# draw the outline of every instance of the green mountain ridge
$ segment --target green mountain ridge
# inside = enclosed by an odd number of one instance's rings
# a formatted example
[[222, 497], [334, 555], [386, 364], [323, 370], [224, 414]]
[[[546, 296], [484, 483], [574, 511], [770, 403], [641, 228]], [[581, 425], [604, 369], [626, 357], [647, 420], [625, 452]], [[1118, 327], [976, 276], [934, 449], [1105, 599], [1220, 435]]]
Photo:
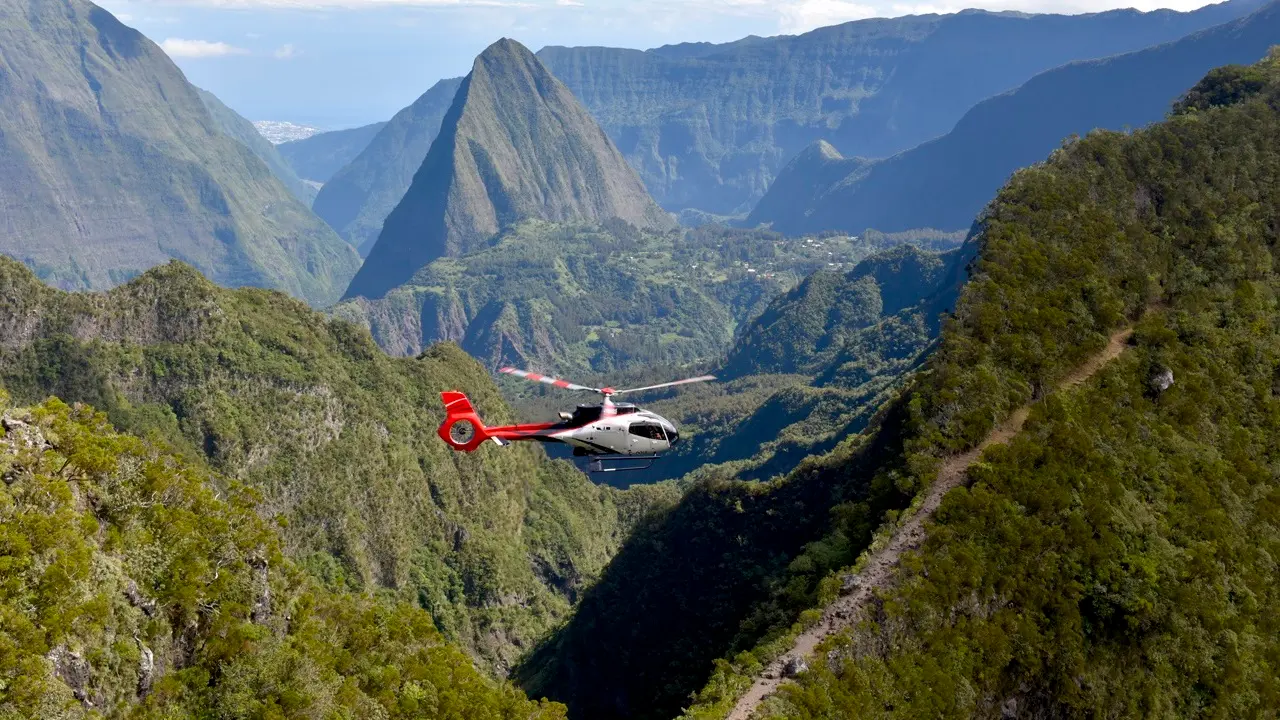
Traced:
[[358, 257], [319, 219], [293, 197], [258, 158], [219, 130], [197, 93], [159, 47], [100, 8], [82, 0], [38, 2], [11, 0], [0, 6], [0, 43], [7, 50], [0, 64], [0, 196], [4, 203], [5, 230], [0, 235], [0, 252], [30, 264], [42, 278], [63, 288], [109, 288], [173, 257], [189, 262], [223, 285], [276, 287], [321, 305], [334, 301], [357, 269]]
[[[798, 156], [780, 175], [745, 222], [750, 226], [765, 224], [782, 233], [798, 234], [872, 226], [888, 231], [919, 227], [965, 228], [1015, 169], [1037, 162], [1069, 136], [1084, 134], [1096, 128], [1140, 127], [1160, 119], [1171, 101], [1211, 68], [1230, 63], [1254, 62], [1280, 41], [1280, 6], [1272, 2], [1250, 16], [1196, 33], [1171, 43], [1107, 59], [1070, 64], [1038, 75], [1017, 89], [985, 101], [970, 109], [948, 134], [889, 158], [877, 161], [845, 160], [827, 144], [821, 156], [816, 148]], [[842, 162], [851, 164], [841, 175]]]
[[454, 346], [438, 345], [416, 358], [389, 359], [360, 328], [323, 316], [274, 291], [219, 289], [187, 266], [171, 262], [107, 293], [65, 293], [44, 286], [22, 265], [0, 257], [0, 383], [22, 403], [36, 403], [51, 395], [101, 408], [118, 428], [145, 435], [151, 432], [260, 495], [259, 511], [267, 521], [280, 522], [283, 552], [334, 589], [379, 590], [427, 609], [445, 637], [469, 650], [483, 664], [500, 672], [543, 632], [560, 620], [651, 503], [662, 502], [671, 489], [659, 487], [624, 493], [596, 486], [566, 462], [549, 462], [537, 447], [485, 448], [470, 456], [453, 452], [435, 434], [444, 415], [438, 392], [463, 389], [491, 423], [512, 419], [485, 369]]
[[[1279, 550], [1280, 486], [1270, 459], [1276, 454], [1280, 328], [1277, 324], [1277, 181], [1280, 177], [1280, 51], [1255, 65], [1215, 68], [1178, 102], [1170, 119], [1131, 134], [1096, 132], [1014, 177], [985, 215], [982, 257], [920, 385], [908, 402], [901, 461], [878, 469], [910, 473], [909, 487], [927, 485], [940, 457], [974, 445], [1017, 405], [1041, 396], [1021, 434], [989, 450], [970, 472], [971, 486], [948, 493], [917, 550], [901, 558], [896, 580], [866, 622], [820, 645], [821, 659], [757, 714], [769, 718], [1022, 714], [1064, 717], [1268, 716], [1280, 703], [1275, 677], [1280, 599], [1272, 557]], [[1104, 343], [1107, 332], [1137, 320], [1127, 352], [1092, 381], [1073, 391], [1045, 396], [1054, 383]], [[724, 663], [686, 718], [722, 718], [752, 659]]]
[[521, 220], [538, 219], [559, 222], [597, 222], [617, 220], [645, 230], [668, 230], [675, 224], [649, 197], [639, 179], [607, 137], [565, 87], [524, 47], [506, 38], [495, 43], [478, 56], [469, 75], [463, 81], [439, 132], [408, 191], [388, 216], [377, 241], [344, 296], [376, 299], [402, 284], [435, 258], [460, 256], [485, 248], [500, 231]]

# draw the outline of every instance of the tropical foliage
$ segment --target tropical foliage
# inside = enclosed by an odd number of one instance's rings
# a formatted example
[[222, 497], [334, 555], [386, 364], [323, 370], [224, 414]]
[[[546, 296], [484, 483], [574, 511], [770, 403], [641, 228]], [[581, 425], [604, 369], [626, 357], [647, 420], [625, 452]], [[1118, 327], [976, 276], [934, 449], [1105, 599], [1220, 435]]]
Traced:
[[[1139, 326], [1135, 351], [1088, 390], [1044, 404], [1024, 439], [986, 459], [973, 488], [947, 498], [928, 546], [904, 564], [903, 584], [884, 595], [883, 610], [850, 638], [824, 649], [836, 652], [769, 709], [777, 717], [1037, 715], [1253, 715], [1276, 706], [1276, 611], [1274, 446], [1280, 327], [1275, 326], [1276, 183], [1280, 173], [1280, 56], [1258, 65], [1266, 87], [1238, 90], [1242, 69], [1209, 77], [1169, 121], [1134, 134], [1098, 133], [1062, 148], [1046, 164], [1019, 172], [986, 212], [975, 236], [979, 259], [936, 351], [902, 394], [879, 413], [869, 431], [801, 464], [786, 477], [759, 484], [705, 477], [679, 505], [641, 529], [585, 599], [573, 621], [520, 669], [521, 684], [565, 701], [584, 717], [722, 717], [769, 659], [832, 598], [879, 526], [888, 532], [934, 476], [941, 457], [972, 447], [1016, 407], [1045, 396], [1121, 327], [1156, 307]], [[609, 663], [597, 661], [592, 638], [608, 649]], [[1171, 390], [1157, 392], [1166, 369], [1176, 378]]]
[[31, 409], [12, 408], [0, 390], [0, 632], [0, 718], [119, 718], [452, 718], [458, 720], [564, 718], [564, 706], [530, 702], [511, 686], [486, 679], [463, 653], [445, 643], [425, 611], [399, 601], [327, 591], [283, 558], [275, 530], [255, 513], [256, 493], [154, 443], [113, 431], [104, 413], [52, 399]]
[[[828, 644], [823, 661], [767, 708], [772, 717], [1039, 715], [1148, 717], [1257, 716], [1277, 707], [1277, 613], [1280, 603], [1272, 559], [1280, 546], [1275, 468], [1280, 327], [1276, 323], [1278, 201], [1272, 189], [1280, 175], [1280, 54], [1256, 66], [1213, 72], [1191, 91], [1168, 121], [1131, 135], [1099, 132], [1059, 150], [1046, 164], [1020, 172], [987, 211], [979, 263], [927, 372], [899, 406], [902, 453], [877, 467], [872, 485], [911, 493], [927, 484], [941, 455], [972, 446], [1015, 406], [1047, 394], [1065, 374], [1102, 345], [1109, 331], [1142, 314], [1131, 351], [1090, 386], [1040, 403], [1021, 437], [989, 453], [971, 474], [974, 485], [948, 495], [923, 548], [903, 561], [899, 584], [881, 594], [882, 605], [854, 632]], [[721, 717], [750, 662], [723, 662], [689, 717]]]
[[454, 346], [439, 346], [417, 358], [389, 359], [359, 327], [328, 319], [278, 292], [219, 289], [188, 267], [174, 263], [105, 294], [68, 294], [45, 287], [20, 265], [0, 257], [0, 379], [21, 402], [38, 402], [51, 395], [100, 407], [119, 428], [160, 437], [262, 494], [261, 513], [281, 526], [284, 552], [334, 588], [388, 588], [427, 609], [445, 634], [501, 670], [543, 631], [564, 616], [580, 591], [597, 575], [648, 503], [673, 490], [655, 487], [626, 494], [595, 486], [566, 462], [548, 463], [538, 448], [485, 448], [471, 456], [454, 453], [434, 434], [443, 417], [439, 391], [457, 389], [468, 392], [486, 418], [498, 424], [511, 418], [485, 370]]

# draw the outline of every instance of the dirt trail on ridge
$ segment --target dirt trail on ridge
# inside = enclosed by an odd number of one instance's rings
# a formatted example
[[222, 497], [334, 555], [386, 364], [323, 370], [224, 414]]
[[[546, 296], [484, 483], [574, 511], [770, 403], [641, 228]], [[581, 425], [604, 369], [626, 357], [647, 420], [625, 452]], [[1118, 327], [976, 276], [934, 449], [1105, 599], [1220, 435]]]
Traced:
[[[826, 607], [819, 622], [798, 637], [791, 649], [770, 663], [741, 698], [725, 720], [748, 720], [761, 703], [785, 681], [784, 668], [792, 657], [808, 661], [821, 641], [853, 624], [876, 591], [887, 585], [902, 553], [920, 546], [925, 536], [924, 523], [937, 509], [946, 493], [966, 482], [968, 469], [989, 446], [1008, 442], [1021, 430], [1029, 415], [1031, 404], [1021, 407], [992, 431], [980, 445], [968, 451], [945, 459], [919, 510], [898, 529], [887, 544], [871, 557], [863, 571], [856, 576], [854, 589]], [[1056, 385], [1055, 391], [1073, 387], [1086, 381], [1123, 352], [1133, 332], [1132, 326], [1112, 334], [1106, 347], [1071, 372]]]

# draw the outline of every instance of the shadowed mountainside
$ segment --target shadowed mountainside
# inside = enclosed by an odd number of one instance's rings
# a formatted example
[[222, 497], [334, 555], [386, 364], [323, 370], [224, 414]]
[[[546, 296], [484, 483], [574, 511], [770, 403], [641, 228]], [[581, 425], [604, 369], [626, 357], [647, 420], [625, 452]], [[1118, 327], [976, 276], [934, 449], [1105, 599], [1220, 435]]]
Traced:
[[274, 145], [259, 133], [252, 123], [221, 102], [216, 96], [209, 92], [197, 87], [195, 89], [221, 131], [246, 147], [257, 157], [264, 162], [271, 171], [289, 190], [292, 194], [309, 207], [316, 196], [316, 188], [302, 180], [278, 150], [278, 146]]
[[314, 211], [359, 251], [362, 257], [367, 256], [382, 229], [385, 220], [403, 197], [421, 166], [462, 81], [456, 78], [439, 81], [413, 103], [396, 114], [351, 161], [335, 172], [319, 191], [313, 204]]

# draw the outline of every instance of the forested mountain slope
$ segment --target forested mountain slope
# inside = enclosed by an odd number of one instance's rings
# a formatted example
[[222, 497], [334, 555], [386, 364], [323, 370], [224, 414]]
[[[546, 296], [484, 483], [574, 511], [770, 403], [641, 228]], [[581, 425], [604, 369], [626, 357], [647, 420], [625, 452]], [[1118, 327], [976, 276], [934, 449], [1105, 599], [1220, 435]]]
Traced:
[[870, 226], [889, 231], [921, 227], [964, 229], [1015, 169], [1037, 162], [1069, 135], [1082, 135], [1096, 128], [1141, 127], [1162, 118], [1169, 104], [1208, 70], [1227, 63], [1253, 63], [1280, 39], [1280, 4], [1271, 3], [1250, 16], [1191, 35], [1176, 42], [1104, 60], [1075, 63], [1040, 74], [1012, 92], [986, 100], [969, 110], [947, 135], [887, 159], [871, 162], [843, 158], [828, 145], [818, 161], [815, 150], [801, 154], [780, 176], [748, 219], [748, 224], [770, 223], [774, 230], [791, 234], [832, 230], [854, 231]]
[[462, 652], [446, 644], [424, 611], [410, 604], [324, 589], [282, 556], [276, 529], [255, 513], [256, 493], [208, 470], [200, 460], [174, 453], [162, 443], [115, 432], [104, 416], [81, 404], [71, 407], [54, 398], [32, 408], [14, 408], [0, 387], [0, 544], [4, 559], [4, 582], [0, 584], [0, 716], [66, 720], [108, 717], [167, 718], [324, 716], [378, 718], [446, 717], [473, 720], [563, 719], [563, 706], [530, 703], [515, 689], [484, 677]]
[[183, 259], [223, 285], [279, 288], [319, 305], [335, 301], [353, 275], [360, 259], [332, 231], [293, 196], [249, 150], [221, 132], [195, 90], [160, 48], [101, 8], [83, 0], [3, 0], [0, 9], [0, 165], [0, 252], [28, 263], [45, 281], [70, 289], [106, 288], [172, 258]]
[[[936, 352], [908, 397], [885, 417], [901, 413], [901, 425], [883, 424], [872, 443], [886, 441], [900, 450], [872, 467], [872, 484], [914, 491], [930, 484], [942, 458], [975, 445], [1013, 408], [1043, 394], [1101, 344], [1106, 333], [1140, 316], [1130, 350], [1081, 390], [1047, 398], [1008, 446], [994, 448], [968, 473], [973, 486], [947, 495], [921, 549], [901, 562], [898, 581], [865, 624], [820, 648], [822, 660], [762, 711], [766, 717], [804, 718], [863, 715], [968, 717], [982, 715], [1185, 717], [1189, 715], [1264, 716], [1280, 703], [1275, 677], [1280, 596], [1272, 558], [1279, 549], [1280, 485], [1273, 463], [1280, 405], [1280, 324], [1277, 320], [1280, 152], [1280, 53], [1255, 66], [1215, 69], [1191, 91], [1168, 121], [1130, 135], [1100, 132], [1056, 152], [1046, 164], [1016, 174], [987, 212], [979, 262]], [[721, 664], [690, 718], [721, 717], [761, 656]], [[827, 600], [841, 583], [831, 577]]]
[[389, 359], [361, 329], [323, 316], [276, 292], [220, 289], [180, 263], [165, 265], [105, 294], [64, 293], [44, 286], [22, 265], [0, 257], [0, 382], [21, 402], [38, 402], [49, 394], [103, 408], [117, 426], [140, 433], [153, 432], [262, 495], [261, 515], [282, 526], [283, 552], [335, 588], [386, 589], [427, 609], [443, 632], [500, 672], [539, 634], [563, 617], [576, 597], [605, 564], [639, 514], [664, 488], [628, 493], [599, 488], [566, 463], [551, 463], [535, 447], [485, 448], [471, 456], [452, 452], [435, 434], [443, 415], [439, 391], [466, 390], [486, 419], [497, 424], [511, 419], [485, 369], [454, 346], [435, 346], [419, 358]]
[[689, 686], [711, 676], [687, 717], [722, 718], [768, 657], [788, 646], [792, 625], [818, 619], [801, 609], [829, 602], [877, 527], [896, 518], [932, 480], [943, 458], [977, 445], [1012, 410], [1042, 395], [1153, 304], [1166, 306], [1138, 324], [1135, 347], [1082, 395], [1049, 401], [1027, 426], [1029, 437], [975, 467], [975, 488], [948, 496], [923, 554], [903, 562], [904, 581], [852, 642], [820, 648], [836, 651], [767, 715], [807, 718], [871, 715], [967, 717], [1013, 711], [1040, 716], [1182, 716], [1198, 713], [1252, 716], [1274, 708], [1280, 594], [1270, 558], [1280, 551], [1274, 467], [1280, 338], [1276, 309], [1280, 154], [1280, 56], [1254, 67], [1217, 70], [1193, 91], [1172, 120], [1136, 134], [1099, 133], [1054, 153], [1047, 164], [1020, 172], [1001, 193], [977, 229], [978, 260], [937, 349], [901, 396], [885, 407], [866, 432], [767, 484], [708, 478], [626, 544], [569, 624], [536, 652], [517, 674], [525, 686], [564, 700], [578, 717], [670, 717], [689, 705]]

